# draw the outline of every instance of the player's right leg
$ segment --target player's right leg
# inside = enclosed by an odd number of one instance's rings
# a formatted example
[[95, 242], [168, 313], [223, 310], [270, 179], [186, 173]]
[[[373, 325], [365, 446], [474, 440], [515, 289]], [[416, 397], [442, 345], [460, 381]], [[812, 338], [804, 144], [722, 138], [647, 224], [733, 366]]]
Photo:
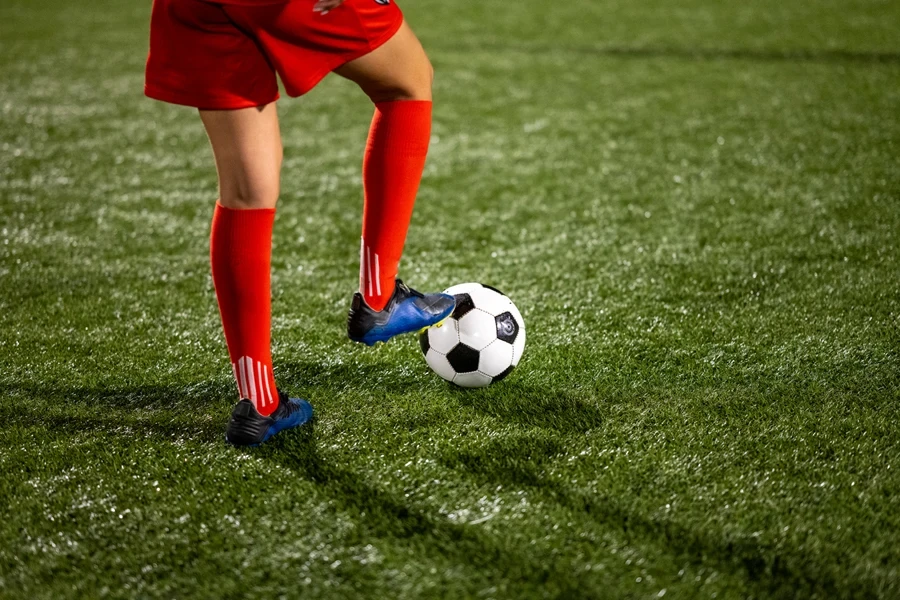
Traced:
[[274, 101], [279, 93], [274, 72], [255, 42], [233, 23], [221, 6], [206, 2], [175, 0], [154, 0], [151, 22], [151, 40], [145, 88], [146, 95], [164, 101], [198, 108], [210, 139], [219, 176], [220, 196], [215, 208], [211, 234], [211, 257], [213, 280], [239, 397], [226, 433], [226, 440], [237, 445], [257, 445], [282, 430], [310, 420], [312, 409], [305, 401], [289, 399], [278, 390], [274, 379], [270, 347], [270, 264], [271, 242], [281, 163], [281, 144]]
[[278, 392], [273, 373], [270, 346], [271, 316], [270, 266], [272, 234], [279, 188], [282, 148], [275, 102], [260, 107], [235, 110], [201, 110], [200, 114], [212, 146], [219, 180], [219, 200], [216, 205], [211, 232], [211, 258], [213, 279], [227, 344], [241, 400], [235, 408], [226, 433], [226, 440], [235, 445], [255, 445], [263, 442], [279, 431], [305, 423], [311, 417], [312, 409], [305, 400], [291, 399]]

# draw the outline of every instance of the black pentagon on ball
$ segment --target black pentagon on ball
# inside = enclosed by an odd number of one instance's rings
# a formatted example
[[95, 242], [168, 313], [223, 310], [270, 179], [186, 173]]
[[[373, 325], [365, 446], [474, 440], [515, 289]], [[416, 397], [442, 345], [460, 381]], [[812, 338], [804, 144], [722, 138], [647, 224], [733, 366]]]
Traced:
[[492, 378], [492, 384], [500, 381], [507, 377], [515, 368], [513, 365], [511, 365], [498, 375]]
[[509, 312], [505, 312], [495, 317], [497, 332], [497, 338], [503, 341], [510, 343], [514, 342], [519, 332], [519, 326], [513, 315]]
[[479, 364], [479, 352], [468, 346], [461, 343], [454, 347], [447, 355], [447, 359], [453, 369], [458, 373], [467, 373], [477, 371]]
[[427, 354], [430, 347], [430, 343], [428, 335], [428, 329], [424, 330], [419, 336], [419, 341], [420, 347], [423, 353], [423, 354]]
[[456, 303], [455, 308], [452, 314], [452, 318], [459, 320], [466, 314], [475, 308], [474, 303], [470, 295], [466, 293], [456, 294], [454, 296]]

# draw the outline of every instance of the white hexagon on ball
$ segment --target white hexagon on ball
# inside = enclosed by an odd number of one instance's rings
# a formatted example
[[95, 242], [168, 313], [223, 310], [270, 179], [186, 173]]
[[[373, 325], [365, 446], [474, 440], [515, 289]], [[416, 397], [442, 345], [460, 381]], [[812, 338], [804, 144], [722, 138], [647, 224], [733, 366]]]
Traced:
[[475, 307], [493, 315], [497, 315], [509, 310], [513, 305], [510, 299], [504, 295], [490, 288], [482, 287], [482, 289], [474, 294], [473, 299]]
[[425, 357], [427, 363], [432, 370], [445, 380], [452, 381], [457, 374], [450, 364], [445, 355], [435, 351], [433, 348], [427, 352]]
[[513, 345], [498, 339], [493, 342], [487, 347], [480, 352], [478, 372], [479, 371], [493, 378], [499, 376], [511, 366], [513, 365]]
[[458, 326], [456, 319], [448, 319], [442, 326], [430, 328], [427, 332], [429, 344], [431, 348], [442, 354], [447, 354], [459, 343]]
[[480, 350], [484, 348], [494, 341], [497, 337], [495, 320], [493, 316], [479, 309], [469, 311], [458, 320], [459, 341], [476, 350]]
[[493, 380], [491, 377], [481, 372], [475, 371], [476, 372], [462, 373], [457, 373], [453, 380], [453, 383], [462, 387], [469, 388], [474, 388], [485, 387], [491, 384]]

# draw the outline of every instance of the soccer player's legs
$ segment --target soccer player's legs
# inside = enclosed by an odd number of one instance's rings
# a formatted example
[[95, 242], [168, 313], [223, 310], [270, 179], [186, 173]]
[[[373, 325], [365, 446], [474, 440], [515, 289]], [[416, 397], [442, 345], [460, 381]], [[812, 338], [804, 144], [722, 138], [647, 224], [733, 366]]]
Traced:
[[404, 23], [388, 42], [372, 52], [340, 67], [334, 72], [357, 83], [375, 104], [375, 114], [371, 125], [363, 162], [364, 209], [360, 261], [359, 291], [352, 304], [348, 322], [348, 334], [351, 339], [369, 344], [439, 323], [451, 313], [454, 304], [453, 297], [441, 294], [423, 295], [395, 282], [424, 166], [430, 139], [432, 106], [432, 67], [420, 43], [408, 25]]
[[271, 312], [270, 271], [272, 233], [278, 196], [282, 149], [275, 103], [263, 107], [220, 111], [200, 111], [212, 146], [219, 178], [219, 200], [215, 208], [211, 231], [211, 259], [213, 280], [226, 340], [240, 400], [233, 412], [226, 435], [228, 442], [241, 445], [259, 444], [281, 429], [301, 424], [311, 418], [311, 407], [305, 401], [293, 400], [279, 393], [274, 377], [270, 347]]
[[314, 3], [296, 2], [272, 6], [225, 6], [228, 16], [252, 35], [280, 76], [290, 96], [307, 92], [331, 70], [358, 83], [376, 105], [364, 162], [365, 209], [359, 296], [354, 298], [347, 329], [351, 339], [369, 344], [386, 340], [398, 334], [418, 330], [443, 320], [452, 309], [453, 302], [450, 296], [434, 295], [426, 297], [394, 282], [425, 161], [430, 136], [432, 68], [419, 42], [405, 22], [395, 3], [370, 0], [335, 0], [328, 11], [316, 11]]

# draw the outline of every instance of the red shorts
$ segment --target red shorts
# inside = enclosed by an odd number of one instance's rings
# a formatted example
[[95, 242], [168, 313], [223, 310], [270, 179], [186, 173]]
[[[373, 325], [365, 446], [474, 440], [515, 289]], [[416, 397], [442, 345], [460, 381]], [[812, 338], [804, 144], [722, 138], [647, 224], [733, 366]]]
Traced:
[[404, 16], [392, 0], [349, 0], [324, 15], [312, 11], [317, 0], [293, 0], [287, 3], [250, 6], [217, 3], [198, 0], [154, 0], [151, 19], [150, 51], [146, 69], [145, 95], [159, 100], [206, 109], [237, 109], [263, 105], [278, 99], [277, 71], [289, 96], [299, 96], [309, 91], [332, 70], [377, 48], [391, 38], [401, 26]]

